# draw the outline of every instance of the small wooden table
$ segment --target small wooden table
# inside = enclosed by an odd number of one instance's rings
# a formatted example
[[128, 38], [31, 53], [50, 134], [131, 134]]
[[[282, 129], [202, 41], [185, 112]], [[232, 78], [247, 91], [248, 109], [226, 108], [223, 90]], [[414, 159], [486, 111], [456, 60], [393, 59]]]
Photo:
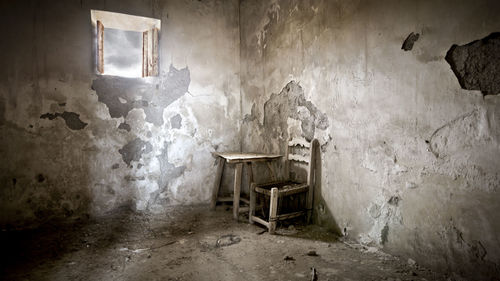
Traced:
[[[266, 161], [268, 166], [270, 169], [273, 178], [275, 178], [274, 171], [271, 164], [272, 161], [282, 157], [282, 155], [274, 154], [228, 152], [226, 153], [216, 152], [211, 153], [218, 158], [218, 165], [215, 183], [213, 189], [211, 201], [211, 207], [214, 211], [217, 203], [218, 202], [228, 202], [233, 201], [233, 216], [235, 220], [238, 220], [238, 216], [240, 212], [240, 208], [239, 205], [241, 200], [249, 204], [248, 200], [240, 197], [243, 162], [247, 164], [247, 170], [249, 181], [251, 183], [253, 179], [252, 166], [252, 162]], [[229, 164], [235, 164], [234, 189], [234, 193], [233, 198], [219, 198], [218, 195], [221, 183], [225, 162]], [[241, 211], [245, 211], [242, 207]]]

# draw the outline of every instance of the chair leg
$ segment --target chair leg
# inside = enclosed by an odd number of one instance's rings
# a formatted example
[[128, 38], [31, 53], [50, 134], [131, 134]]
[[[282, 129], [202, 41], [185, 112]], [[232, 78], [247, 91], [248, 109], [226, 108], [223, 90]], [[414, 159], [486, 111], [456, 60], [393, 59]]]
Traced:
[[278, 196], [278, 192], [279, 194], [278, 188], [272, 188], [271, 190], [270, 203], [269, 223], [269, 232], [270, 234], [274, 234], [276, 229], [277, 219], [277, 214]]
[[235, 169], [234, 185], [233, 206], [233, 216], [234, 220], [238, 221], [239, 213], [240, 194], [241, 188], [241, 184], [242, 170], [243, 164], [241, 163], [237, 163]]
[[251, 183], [250, 188], [250, 197], [249, 216], [249, 223], [252, 224], [253, 224], [252, 216], [255, 214], [256, 196], [255, 187], [255, 183]]

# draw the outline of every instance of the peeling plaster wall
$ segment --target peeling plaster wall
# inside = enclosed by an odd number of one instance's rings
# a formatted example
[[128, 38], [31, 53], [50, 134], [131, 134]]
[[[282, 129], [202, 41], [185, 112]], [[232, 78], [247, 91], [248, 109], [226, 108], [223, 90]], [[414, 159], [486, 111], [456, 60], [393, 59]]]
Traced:
[[[316, 221], [327, 225], [360, 242], [381, 247], [385, 250], [439, 270], [449, 270], [476, 280], [500, 274], [500, 221], [497, 215], [500, 211], [500, 98], [495, 95], [483, 96], [481, 92], [462, 89], [445, 57], [454, 44], [463, 45], [500, 30], [498, 1], [297, 1], [245, 1], [240, 2], [241, 34], [242, 148], [248, 151], [284, 152], [285, 140], [290, 136], [317, 137], [321, 145], [320, 181], [316, 188], [315, 205]], [[410, 33], [419, 34], [418, 40], [412, 39], [413, 46], [401, 47]], [[313, 124], [318, 117], [324, 120], [321, 127]]]
[[[4, 228], [28, 226], [55, 218], [101, 215], [124, 205], [139, 211], [163, 212], [168, 205], [208, 202], [210, 194], [209, 184], [214, 180], [215, 160], [209, 152], [216, 150], [240, 150], [239, 130], [240, 108], [238, 1], [195, 1], [185, 0], [163, 1], [148, 0], [112, 1], [35, 1], [23, 0], [19, 1], [1, 1], [0, 6], [0, 24], [5, 27], [12, 27], [4, 31], [0, 56], [0, 132], [0, 227]], [[160, 39], [160, 76], [148, 78], [126, 78], [95, 75], [94, 40], [90, 17], [91, 8], [162, 19]]]

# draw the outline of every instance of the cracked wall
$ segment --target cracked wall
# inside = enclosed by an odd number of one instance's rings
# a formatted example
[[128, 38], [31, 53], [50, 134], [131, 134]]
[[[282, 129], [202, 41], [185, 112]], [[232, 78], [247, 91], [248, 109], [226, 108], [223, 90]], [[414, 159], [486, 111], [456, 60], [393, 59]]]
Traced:
[[[67, 219], [105, 214], [124, 206], [140, 211], [163, 212], [169, 206], [179, 204], [208, 203], [210, 192], [206, 184], [213, 181], [214, 159], [210, 153], [216, 147], [221, 150], [239, 150], [238, 120], [240, 119], [238, 1], [115, 1], [24, 1], [1, 2], [0, 21], [3, 26], [16, 26], [16, 31], [5, 32], [5, 39], [0, 57], [4, 65], [0, 72], [0, 156], [3, 160], [0, 165], [0, 228], [27, 227], [56, 218]], [[106, 10], [161, 19], [166, 28], [160, 30], [160, 73], [157, 77], [135, 78], [96, 75], [93, 53], [93, 32], [90, 17], [90, 9]]]
[[[0, 71], [0, 131], [0, 223], [2, 228], [25, 227], [57, 217], [70, 218], [104, 214], [124, 205], [140, 211], [164, 212], [167, 205], [208, 202], [210, 193], [206, 182], [213, 182], [215, 163], [210, 151], [246, 150], [283, 153], [285, 140], [291, 136], [319, 139], [321, 162], [315, 200], [316, 222], [332, 224], [348, 237], [438, 269], [449, 270], [476, 279], [499, 274], [500, 243], [496, 235], [500, 230], [495, 214], [500, 210], [499, 177], [500, 104], [497, 97], [461, 89], [453, 70], [470, 74], [468, 68], [450, 69], [446, 57], [459, 66], [456, 58], [485, 43], [480, 39], [500, 30], [497, 18], [498, 5], [495, 1], [481, 0], [472, 4], [466, 1], [325, 1], [214, 1], [47, 1], [21, 0], [0, 3], [1, 25], [17, 27], [4, 33], [1, 57], [4, 66]], [[101, 9], [161, 19], [165, 26], [160, 33], [160, 76], [139, 80], [95, 75], [89, 9]], [[466, 88], [485, 92], [481, 76], [463, 77], [471, 82]]]
[[[499, 190], [500, 183], [499, 116], [500, 105], [497, 96], [462, 89], [447, 61], [449, 57], [468, 58], [459, 70], [468, 74], [474, 90], [483, 90], [483, 79], [493, 81], [497, 75], [490, 74], [498, 53], [488, 54], [496, 41], [475, 41], [500, 30], [496, 14], [500, 7], [496, 1], [482, 0], [473, 4], [466, 1], [415, 2], [411, 1], [241, 1], [241, 39], [242, 145], [244, 150], [283, 152], [286, 137], [318, 138], [321, 146], [320, 186], [316, 188], [315, 209], [318, 222], [332, 221], [345, 236], [365, 244], [380, 247], [389, 252], [439, 270], [452, 271], [475, 280], [499, 275], [500, 243], [497, 236], [500, 226], [495, 214], [500, 211]], [[314, 116], [328, 122], [321, 128], [315, 125]], [[483, 61], [492, 60], [484, 73], [478, 60]], [[317, 108], [317, 116], [305, 105], [304, 100]], [[468, 52], [476, 55], [482, 47], [481, 56], [465, 56]], [[328, 209], [333, 218], [323, 217]], [[459, 45], [451, 51], [453, 44]]]

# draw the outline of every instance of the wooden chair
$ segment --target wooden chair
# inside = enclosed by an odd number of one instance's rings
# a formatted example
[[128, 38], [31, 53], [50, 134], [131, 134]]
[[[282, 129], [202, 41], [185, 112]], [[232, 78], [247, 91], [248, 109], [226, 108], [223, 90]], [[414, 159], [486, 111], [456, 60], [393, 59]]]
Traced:
[[[319, 142], [315, 139], [310, 142], [300, 139], [293, 139], [288, 142], [285, 161], [285, 173], [286, 179], [282, 181], [271, 182], [259, 184], [252, 183], [250, 187], [250, 197], [249, 222], [252, 223], [256, 222], [267, 227], [270, 234], [274, 234], [276, 227], [278, 221], [293, 218], [304, 215], [306, 216], [306, 222], [309, 223], [312, 212], [313, 202], [315, 163], [315, 152]], [[300, 194], [306, 194], [305, 206], [302, 210], [286, 213], [277, 213], [281, 205], [287, 197]], [[269, 200], [269, 214], [266, 221], [265, 215], [263, 218], [255, 215], [257, 194], [259, 194]], [[307, 178], [306, 182], [292, 179], [290, 171], [293, 162], [293, 167], [302, 165], [306, 167]], [[296, 153], [300, 149], [303, 153]]]

